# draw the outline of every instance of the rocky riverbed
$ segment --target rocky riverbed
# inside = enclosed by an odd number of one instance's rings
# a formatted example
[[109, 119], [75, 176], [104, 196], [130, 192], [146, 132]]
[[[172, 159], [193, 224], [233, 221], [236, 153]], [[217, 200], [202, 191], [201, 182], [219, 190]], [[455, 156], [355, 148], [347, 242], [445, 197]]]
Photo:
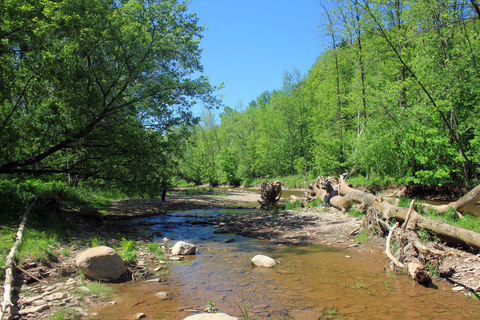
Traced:
[[[57, 256], [57, 262], [46, 264], [28, 261], [20, 267], [26, 272], [17, 272], [16, 293], [10, 319], [46, 319], [63, 310], [68, 310], [86, 319], [95, 318], [95, 314], [86, 313], [93, 306], [106, 306], [116, 303], [89, 292], [85, 284], [89, 281], [78, 273], [74, 260], [75, 255], [89, 247], [88, 240], [94, 237], [109, 239], [106, 244], [112, 246], [118, 245], [118, 238], [125, 235], [125, 231], [117, 225], [107, 224], [101, 227], [87, 222], [80, 224], [79, 232], [61, 247], [63, 254]], [[216, 233], [232, 233], [282, 244], [317, 244], [350, 250], [383, 253], [385, 242], [384, 238], [370, 237], [367, 241], [361, 242], [356, 240], [361, 224], [361, 219], [351, 217], [333, 208], [305, 208], [297, 211], [287, 210], [274, 214], [259, 212], [221, 217], [215, 223]], [[167, 199], [167, 204], [163, 204], [159, 199], [128, 199], [116, 201], [110, 213], [106, 215], [107, 219], [127, 219], [132, 217], [147, 216], [195, 208], [231, 206], [242, 206], [249, 203], [256, 203], [259, 194], [237, 190], [222, 190], [222, 195], [214, 194], [182, 195], [178, 191]], [[446, 247], [450, 255], [439, 265], [440, 277], [434, 280], [451, 282], [451, 291], [462, 291], [475, 296], [480, 290], [480, 255], [476, 252]], [[146, 250], [137, 252], [140, 269], [152, 270], [166, 267]], [[149, 244], [150, 238], [133, 233], [129, 237], [137, 237], [137, 244]], [[119, 319], [142, 318], [142, 314], [130, 315], [119, 315]]]

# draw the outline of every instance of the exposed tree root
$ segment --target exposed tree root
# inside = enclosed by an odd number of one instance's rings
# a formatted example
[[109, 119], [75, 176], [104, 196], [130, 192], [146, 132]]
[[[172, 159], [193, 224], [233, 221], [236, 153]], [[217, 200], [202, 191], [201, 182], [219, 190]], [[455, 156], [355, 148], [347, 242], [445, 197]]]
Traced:
[[257, 201], [261, 204], [262, 208], [270, 207], [275, 206], [278, 201], [280, 200], [282, 192], [281, 186], [281, 182], [277, 180], [276, 182], [270, 183], [266, 182], [262, 183], [261, 188], [261, 199]]

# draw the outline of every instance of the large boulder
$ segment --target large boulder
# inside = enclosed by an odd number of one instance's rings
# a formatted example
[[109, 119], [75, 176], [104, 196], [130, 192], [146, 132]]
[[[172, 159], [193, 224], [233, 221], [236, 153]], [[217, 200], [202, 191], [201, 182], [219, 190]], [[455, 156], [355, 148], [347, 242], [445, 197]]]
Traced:
[[115, 280], [121, 277], [126, 271], [125, 263], [118, 253], [112, 248], [104, 246], [99, 246], [87, 250], [81, 253], [76, 256], [76, 265], [89, 277], [101, 280]]
[[263, 255], [255, 255], [251, 260], [252, 264], [258, 267], [265, 267], [269, 268], [273, 267], [277, 264], [275, 260], [267, 256]]
[[174, 246], [171, 251], [172, 254], [175, 255], [191, 255], [195, 254], [196, 250], [196, 245], [181, 241], [178, 241]]
[[227, 315], [229, 314], [221, 313], [200, 313], [202, 314], [198, 314], [186, 317], [184, 320], [237, 320], [238, 318]]

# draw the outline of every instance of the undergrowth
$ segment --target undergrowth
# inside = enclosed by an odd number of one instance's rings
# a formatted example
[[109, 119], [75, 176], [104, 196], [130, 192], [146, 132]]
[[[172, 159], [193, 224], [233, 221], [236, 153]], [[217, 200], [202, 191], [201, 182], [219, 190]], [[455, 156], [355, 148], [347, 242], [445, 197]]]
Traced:
[[364, 217], [364, 212], [360, 209], [356, 207], [352, 206], [348, 211], [348, 214], [353, 217], [361, 218]]
[[123, 260], [124, 260], [129, 263], [134, 263], [137, 261], [136, 252], [135, 253], [136, 246], [133, 240], [126, 240], [124, 237], [120, 242], [121, 245], [123, 250], [120, 254]]
[[369, 230], [363, 230], [356, 238], [355, 236], [355, 241], [363, 243], [367, 241], [371, 234]]
[[300, 199], [298, 199], [294, 202], [296, 203], [289, 203], [291, 202], [286, 203], [285, 208], [287, 210], [297, 210], [303, 207], [302, 203]]

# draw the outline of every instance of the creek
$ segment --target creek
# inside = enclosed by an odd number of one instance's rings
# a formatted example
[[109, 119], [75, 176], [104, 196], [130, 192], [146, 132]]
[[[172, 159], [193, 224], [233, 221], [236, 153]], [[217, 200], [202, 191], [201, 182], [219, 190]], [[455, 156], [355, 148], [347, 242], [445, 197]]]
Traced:
[[[167, 241], [171, 247], [178, 239], [197, 244], [197, 255], [186, 256], [184, 261], [172, 262], [156, 276], [162, 280], [158, 282], [141, 281], [111, 284], [116, 290], [115, 305], [92, 308], [89, 312], [98, 312], [97, 319], [120, 319], [126, 315], [141, 312], [145, 314], [147, 319], [183, 319], [195, 310], [203, 310], [207, 302], [212, 300], [218, 310], [243, 319], [241, 314], [248, 310], [250, 319], [326, 319], [467, 319], [480, 318], [480, 302], [462, 294], [451, 292], [452, 285], [436, 280], [437, 288], [425, 288], [415, 283], [407, 276], [399, 274], [388, 274], [384, 269], [388, 259], [381, 251], [348, 249], [310, 245], [306, 246], [280, 245], [263, 240], [256, 240], [232, 234], [216, 234], [211, 222], [220, 215], [241, 214], [255, 209], [224, 209], [192, 210], [131, 220], [127, 223], [135, 229], [151, 233], [157, 242], [162, 243], [161, 238], [168, 237], [175, 240]], [[278, 268], [268, 269], [251, 267], [250, 259], [257, 254], [265, 254], [279, 261]], [[170, 293], [170, 300], [161, 300], [154, 294], [164, 290]], [[234, 242], [225, 243], [225, 239], [233, 239]]]

